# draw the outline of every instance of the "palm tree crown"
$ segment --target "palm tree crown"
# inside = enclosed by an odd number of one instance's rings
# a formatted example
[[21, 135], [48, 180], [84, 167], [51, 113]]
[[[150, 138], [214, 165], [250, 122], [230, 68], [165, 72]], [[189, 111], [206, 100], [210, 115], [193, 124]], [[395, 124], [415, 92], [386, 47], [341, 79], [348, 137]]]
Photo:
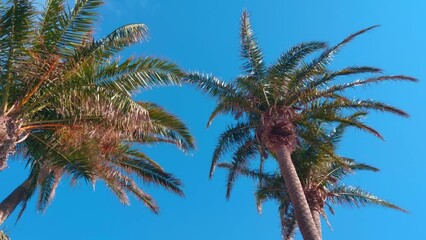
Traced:
[[98, 0], [77, 0], [71, 9], [65, 0], [47, 0], [42, 10], [35, 9], [33, 1], [21, 0], [9, 1], [0, 4], [0, 64], [1, 68], [0, 99], [0, 169], [5, 169], [8, 157], [16, 151], [27, 159], [30, 172], [28, 179], [0, 204], [0, 221], [4, 221], [19, 203], [23, 203], [24, 210], [27, 201], [39, 187], [38, 209], [42, 210], [48, 205], [62, 176], [70, 176], [73, 182], [82, 179], [92, 183], [99, 179], [104, 181], [123, 203], [128, 203], [126, 192], [133, 194], [156, 213], [158, 208], [152, 198], [141, 190], [136, 184], [134, 176], [140, 177], [143, 181], [156, 183], [182, 196], [180, 181], [165, 171], [156, 163], [137, 149], [134, 144], [153, 144], [161, 142], [173, 144], [185, 151], [194, 148], [194, 141], [185, 125], [177, 118], [155, 104], [135, 101], [132, 96], [140, 90], [160, 85], [179, 84], [182, 73], [178, 66], [166, 60], [153, 57], [120, 58], [118, 54], [127, 47], [142, 41], [147, 37], [147, 27], [143, 24], [131, 24], [120, 27], [102, 39], [94, 40], [93, 33], [98, 16], [97, 9], [104, 1]]

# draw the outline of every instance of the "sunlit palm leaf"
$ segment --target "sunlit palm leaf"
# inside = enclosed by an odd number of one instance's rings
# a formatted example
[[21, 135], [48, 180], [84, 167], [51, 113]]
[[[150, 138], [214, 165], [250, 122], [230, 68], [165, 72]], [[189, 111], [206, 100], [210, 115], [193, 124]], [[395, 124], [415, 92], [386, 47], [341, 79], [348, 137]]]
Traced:
[[330, 193], [330, 201], [337, 204], [346, 204], [352, 206], [357, 206], [355, 207], [370, 205], [376, 205], [393, 209], [404, 212], [408, 212], [406, 210], [386, 201], [375, 196], [370, 193], [365, 191], [360, 188], [342, 185], [331, 190]]

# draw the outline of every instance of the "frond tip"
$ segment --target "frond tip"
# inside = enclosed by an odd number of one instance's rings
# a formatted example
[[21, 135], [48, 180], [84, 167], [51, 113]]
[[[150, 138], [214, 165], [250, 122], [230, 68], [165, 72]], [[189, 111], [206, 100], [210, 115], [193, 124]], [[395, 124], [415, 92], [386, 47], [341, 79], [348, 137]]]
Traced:
[[345, 186], [344, 185], [334, 188], [330, 193], [330, 201], [334, 203], [342, 204], [346, 204], [357, 207], [369, 205], [375, 205], [389, 208], [403, 212], [408, 213], [408, 211], [398, 206], [384, 200], [370, 193], [365, 191], [362, 189], [357, 187]]
[[247, 11], [243, 11], [241, 19], [241, 30], [240, 34], [241, 42], [241, 56], [245, 62], [243, 66], [244, 71], [250, 75], [254, 75], [257, 79], [263, 76], [265, 72], [265, 67], [262, 54], [259, 48], [250, 24], [249, 15]]

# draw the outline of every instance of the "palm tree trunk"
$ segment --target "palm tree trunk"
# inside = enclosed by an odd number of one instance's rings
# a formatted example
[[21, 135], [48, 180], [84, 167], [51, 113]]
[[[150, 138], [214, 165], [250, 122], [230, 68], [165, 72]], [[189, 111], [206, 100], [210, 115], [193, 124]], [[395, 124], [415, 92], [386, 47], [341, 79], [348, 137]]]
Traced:
[[311, 207], [311, 212], [314, 220], [317, 231], [321, 239], [322, 237], [321, 220], [321, 214], [319, 210], [318, 212], [318, 210], [314, 208], [313, 210]]
[[0, 203], [0, 225], [4, 223], [4, 222], [11, 214], [21, 202], [25, 200], [30, 189], [30, 178], [28, 178]]
[[282, 146], [283, 147], [277, 149], [276, 152], [277, 159], [280, 167], [281, 173], [284, 179], [291, 201], [293, 205], [295, 216], [300, 230], [302, 235], [305, 240], [321, 240], [320, 236], [317, 229], [307, 201], [304, 192], [302, 185], [300, 181], [293, 163], [291, 159], [291, 153], [286, 147]]
[[1, 117], [0, 115], [0, 171], [6, 168], [7, 166], [7, 157], [15, 151], [16, 143], [18, 139], [17, 128], [18, 130], [17, 125], [14, 120], [6, 116], [2, 115]]

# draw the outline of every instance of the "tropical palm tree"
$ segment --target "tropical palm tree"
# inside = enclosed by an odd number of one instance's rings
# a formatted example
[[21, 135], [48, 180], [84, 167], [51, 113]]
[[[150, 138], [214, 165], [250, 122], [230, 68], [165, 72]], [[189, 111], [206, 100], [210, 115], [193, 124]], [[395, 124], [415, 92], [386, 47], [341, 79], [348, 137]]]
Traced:
[[[377, 205], [405, 212], [405, 210], [370, 193], [358, 187], [346, 186], [340, 183], [344, 177], [353, 174], [357, 171], [370, 171], [377, 172], [378, 169], [369, 165], [357, 163], [351, 159], [329, 154], [330, 151], [335, 151], [337, 145], [341, 140], [343, 132], [347, 126], [341, 124], [330, 133], [323, 140], [323, 149], [330, 149], [326, 151], [320, 149], [305, 142], [300, 143], [298, 148], [292, 153], [292, 160], [295, 166], [300, 179], [317, 229], [321, 238], [321, 215], [328, 221], [324, 207], [328, 207], [329, 211], [334, 215], [333, 205], [347, 205], [359, 207], [369, 205]], [[293, 239], [297, 225], [291, 200], [282, 176], [280, 172], [270, 173], [260, 172], [258, 168], [257, 170], [250, 169], [246, 166], [239, 166], [235, 161], [219, 163], [217, 166], [228, 169], [228, 175], [241, 175], [253, 178], [258, 181], [258, 187], [255, 195], [257, 204], [258, 211], [261, 212], [263, 202], [267, 200], [274, 200], [278, 202], [282, 229], [282, 236], [284, 240], [288, 240]], [[228, 182], [228, 191], [230, 193], [233, 183]], [[363, 116], [362, 114], [356, 117]]]
[[107, 36], [98, 40], [93, 39], [92, 35], [97, 17], [97, 8], [104, 2], [100, 0], [77, 0], [71, 10], [65, 0], [48, 0], [41, 12], [35, 9], [32, 1], [16, 0], [0, 4], [0, 61], [1, 71], [0, 94], [0, 170], [7, 166], [7, 159], [18, 150], [26, 158], [31, 169], [29, 177], [0, 204], [0, 222], [4, 221], [20, 202], [25, 204], [33, 194], [36, 188], [40, 187], [39, 209], [44, 209], [53, 196], [56, 187], [62, 175], [70, 175], [73, 180], [83, 179], [91, 183], [101, 178], [123, 202], [127, 202], [125, 192], [131, 192], [149, 206], [152, 210], [157, 211], [157, 207], [151, 198], [140, 190], [130, 177], [133, 173], [145, 181], [157, 183], [177, 193], [182, 194], [179, 181], [142, 153], [132, 147], [134, 143], [151, 144], [159, 142], [171, 143], [186, 151], [194, 147], [193, 139], [184, 124], [173, 116], [154, 104], [134, 101], [131, 96], [140, 89], [146, 89], [154, 86], [170, 84], [179, 84], [182, 73], [176, 65], [166, 60], [152, 57], [143, 57], [120, 59], [118, 55], [120, 51], [145, 39], [147, 34], [147, 27], [142, 24], [125, 25], [115, 30]]
[[[291, 159], [291, 154], [298, 146], [298, 139], [302, 139], [314, 145], [319, 145], [318, 127], [314, 123], [318, 121], [333, 123], [345, 123], [351, 126], [371, 133], [382, 138], [379, 133], [359, 120], [349, 118], [352, 111], [381, 111], [388, 112], [404, 117], [408, 116], [404, 111], [380, 102], [371, 100], [349, 99], [342, 94], [348, 89], [386, 81], [397, 80], [416, 81], [411, 77], [400, 75], [382, 76], [372, 76], [361, 80], [357, 80], [347, 83], [340, 83], [335, 81], [337, 77], [359, 74], [376, 74], [381, 73], [380, 69], [373, 67], [349, 67], [335, 71], [327, 69], [327, 65], [340, 48], [358, 36], [374, 28], [375, 26], [360, 31], [351, 35], [333, 47], [327, 47], [327, 43], [319, 42], [309, 42], [296, 45], [283, 54], [275, 63], [268, 67], [265, 65], [262, 54], [251, 29], [247, 12], [243, 12], [241, 22], [241, 55], [244, 60], [244, 75], [237, 78], [231, 83], [221, 81], [213, 77], [192, 73], [183, 78], [189, 83], [194, 84], [207, 93], [218, 98], [218, 102], [208, 121], [208, 126], [215, 117], [221, 114], [229, 114], [235, 117], [237, 123], [229, 127], [220, 137], [214, 152], [210, 172], [210, 177], [218, 160], [225, 152], [233, 152], [232, 158], [240, 165], [244, 165], [259, 152], [263, 161], [268, 152], [274, 156], [278, 163], [292, 202], [295, 216], [301, 232], [305, 239], [320, 239], [300, 181]], [[322, 51], [310, 60], [307, 57], [314, 53]]]
[[136, 131], [143, 132], [149, 119], [148, 113], [144, 107], [132, 100], [131, 95], [139, 89], [164, 84], [177, 84], [182, 74], [176, 65], [165, 60], [149, 57], [130, 58], [121, 60], [116, 56], [121, 50], [146, 38], [147, 28], [142, 24], [133, 24], [120, 27], [104, 38], [97, 40], [93, 39], [92, 34], [97, 16], [96, 8], [104, 2], [100, 0], [77, 0], [73, 9], [69, 8], [64, 0], [48, 0], [40, 15], [34, 7], [32, 1], [18, 0], [20, 1], [8, 1], [0, 6], [1, 11], [0, 27], [1, 52], [0, 56], [2, 80], [0, 87], [1, 106], [0, 117], [0, 164], [2, 169], [6, 167], [7, 156], [14, 152], [17, 143], [24, 142], [33, 132], [48, 131], [66, 126], [73, 126], [80, 123], [104, 121], [130, 135]]

